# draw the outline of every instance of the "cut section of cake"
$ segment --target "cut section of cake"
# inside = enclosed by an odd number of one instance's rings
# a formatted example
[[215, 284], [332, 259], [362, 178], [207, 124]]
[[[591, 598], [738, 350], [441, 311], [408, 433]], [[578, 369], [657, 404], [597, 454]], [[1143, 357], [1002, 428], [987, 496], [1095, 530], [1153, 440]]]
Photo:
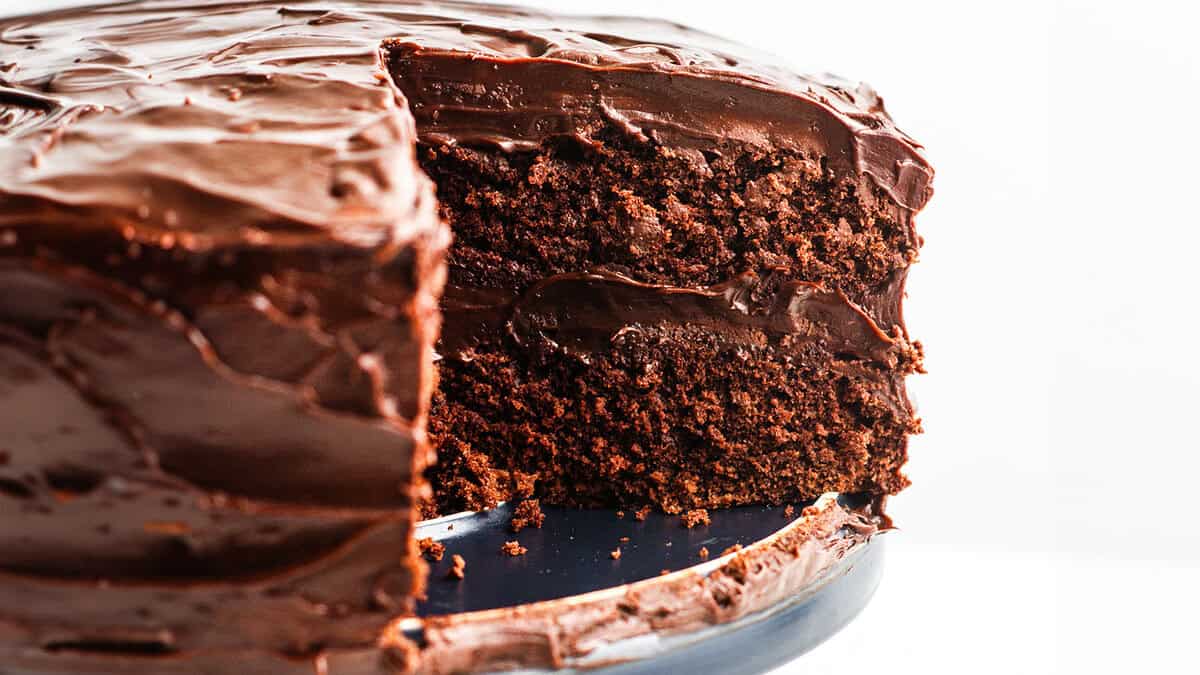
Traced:
[[455, 234], [443, 307], [446, 325], [438, 348], [440, 381], [430, 422], [441, 458], [431, 474], [440, 512], [491, 507], [501, 500], [535, 494], [551, 504], [653, 506], [669, 511], [807, 499], [828, 491], [893, 493], [903, 488], [907, 438], [920, 427], [904, 391], [904, 377], [921, 369], [921, 348], [907, 336], [900, 313], [905, 276], [920, 247], [912, 217], [929, 199], [931, 171], [916, 144], [895, 128], [874, 91], [829, 77], [802, 77], [766, 64], [742, 47], [671, 24], [617, 19], [550, 19], [533, 15], [485, 29], [453, 22], [432, 23], [388, 42], [386, 60], [394, 82], [411, 101], [420, 136], [420, 162], [438, 186], [440, 205]]

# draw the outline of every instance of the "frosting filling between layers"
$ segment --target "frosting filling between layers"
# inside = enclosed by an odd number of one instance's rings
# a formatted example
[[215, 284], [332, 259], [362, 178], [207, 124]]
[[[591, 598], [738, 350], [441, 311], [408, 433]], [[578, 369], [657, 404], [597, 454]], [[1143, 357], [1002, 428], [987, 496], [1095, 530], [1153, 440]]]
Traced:
[[[438, 348], [443, 357], [463, 359], [474, 346], [505, 332], [521, 347], [539, 341], [580, 357], [609, 349], [617, 337], [626, 332], [659, 327], [701, 328], [716, 334], [730, 345], [764, 345], [768, 335], [786, 335], [821, 344], [836, 354], [889, 367], [896, 364], [896, 352], [904, 347], [904, 338], [886, 334], [864, 309], [839, 292], [810, 282], [772, 279], [778, 272], [761, 275], [749, 271], [727, 282], [704, 288], [686, 288], [638, 282], [613, 272], [568, 273], [550, 276], [522, 293], [496, 289], [475, 289], [448, 285], [442, 304], [446, 321]], [[898, 311], [902, 279], [880, 297], [881, 315], [894, 316]]]

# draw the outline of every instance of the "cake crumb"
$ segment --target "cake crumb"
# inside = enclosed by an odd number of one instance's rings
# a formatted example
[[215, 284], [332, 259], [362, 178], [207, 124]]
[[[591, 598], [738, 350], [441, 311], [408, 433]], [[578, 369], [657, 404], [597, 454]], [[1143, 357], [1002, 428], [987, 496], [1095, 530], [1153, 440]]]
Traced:
[[[162, 534], [178, 536], [186, 535], [191, 532], [191, 528], [187, 523], [175, 521], [151, 521], [143, 524], [143, 529], [149, 533]], [[65, 503], [70, 501], [75, 497], [71, 493], [67, 493], [55, 491], [53, 494], [60, 503]]]
[[660, 571], [660, 576], [664, 576], [670, 574], [671, 570], [667, 569], [663, 569], [661, 570]]
[[706, 509], [701, 508], [688, 511], [682, 515], [681, 519], [685, 527], [691, 529], [699, 525], [709, 525], [711, 521]]
[[515, 557], [523, 555], [527, 552], [527, 548], [523, 546], [517, 541], [507, 541], [500, 548], [501, 552], [510, 556]]
[[723, 551], [721, 555], [723, 556], [738, 552], [742, 550], [742, 544], [734, 544]]
[[512, 499], [528, 499], [532, 497], [535, 492], [538, 476], [536, 473], [526, 473], [518, 471], [512, 471], [509, 477], [512, 483], [511, 491]]
[[620, 546], [610, 553], [610, 557], [614, 560], [620, 560], [622, 553]]
[[616, 514], [619, 519], [623, 519], [625, 516], [625, 511], [621, 510], [617, 510]]
[[645, 521], [647, 518], [651, 510], [651, 506], [647, 505], [638, 510], [634, 515], [635, 520], [640, 521]]
[[430, 562], [442, 561], [446, 549], [444, 545], [435, 541], [430, 537], [418, 539], [417, 543], [420, 551]]
[[460, 580], [465, 579], [465, 566], [466, 566], [464, 558], [458, 554], [453, 554], [451, 559], [452, 561], [452, 566], [447, 575], [447, 579]]
[[527, 527], [541, 528], [544, 522], [545, 516], [540, 507], [540, 501], [535, 499], [521, 501], [515, 508], [513, 517], [510, 522], [510, 528], [511, 532], [516, 533]]
[[707, 547], [701, 547], [698, 553], [699, 557], [703, 560], [707, 560], [710, 554]]
[[795, 510], [794, 505], [788, 504], [784, 509], [783, 514], [785, 518], [792, 518], [794, 514]]
[[626, 536], [623, 536], [618, 539], [622, 543], [627, 543], [630, 541], [630, 537]]

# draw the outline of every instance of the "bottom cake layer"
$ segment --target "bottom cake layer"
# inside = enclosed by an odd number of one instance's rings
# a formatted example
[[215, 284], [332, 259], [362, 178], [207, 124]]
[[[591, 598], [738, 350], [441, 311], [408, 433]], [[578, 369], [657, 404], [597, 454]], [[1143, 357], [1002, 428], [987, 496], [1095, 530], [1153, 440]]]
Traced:
[[744, 504], [797, 502], [831, 491], [893, 494], [908, 484], [900, 470], [906, 459], [907, 436], [920, 430], [904, 391], [903, 376], [919, 368], [921, 352], [898, 332], [884, 334], [866, 312], [837, 291], [771, 274], [746, 273], [727, 283], [703, 289], [686, 289], [639, 283], [613, 273], [557, 274], [516, 297], [502, 297], [496, 292], [451, 288], [444, 303], [446, 326], [440, 348], [440, 380], [429, 427], [439, 449], [439, 462], [430, 472], [437, 504], [426, 514], [488, 508], [505, 499], [536, 495], [555, 505], [657, 507], [669, 512]]

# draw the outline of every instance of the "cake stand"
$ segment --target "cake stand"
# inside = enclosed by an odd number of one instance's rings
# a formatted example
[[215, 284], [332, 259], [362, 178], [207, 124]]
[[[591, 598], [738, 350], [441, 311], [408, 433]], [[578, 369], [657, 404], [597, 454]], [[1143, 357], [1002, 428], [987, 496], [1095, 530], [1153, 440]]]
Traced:
[[[491, 631], [462, 633], [463, 642], [479, 642], [462, 659], [502, 664], [476, 672], [563, 673], [581, 671], [606, 675], [676, 672], [747, 674], [763, 673], [797, 658], [836, 633], [866, 606], [881, 578], [886, 530], [856, 544], [762, 608], [732, 620], [650, 631], [631, 637], [620, 633], [594, 636], [584, 655], [543, 659], [543, 653], [554, 650], [552, 625], [545, 636], [531, 638], [520, 625], [541, 614], [553, 623], [589, 621], [587, 606], [601, 604], [606, 597], [650, 597], [661, 604], [680, 588], [681, 579], [699, 579], [726, 566], [735, 554], [721, 554], [737, 544], [747, 551], [771, 545], [783, 533], [802, 524], [803, 515], [776, 507], [742, 507], [710, 511], [711, 524], [686, 529], [679, 517], [653, 512], [638, 521], [632, 513], [609, 510], [582, 510], [544, 507], [545, 525], [513, 534], [509, 529], [511, 506], [503, 505], [491, 511], [461, 514], [420, 523], [418, 537], [431, 537], [447, 547], [445, 558], [432, 564], [427, 597], [418, 608], [419, 618], [406, 620], [399, 625], [407, 637], [424, 646], [430, 624], [439, 622], [491, 624]], [[448, 578], [453, 553], [467, 561], [463, 580]], [[528, 550], [516, 558], [501, 553], [502, 544], [515, 540]], [[508, 650], [509, 657], [496, 657], [497, 650]], [[679, 605], [662, 611], [689, 611]], [[711, 553], [708, 559], [701, 558], [702, 547]], [[658, 596], [657, 587], [672, 588]], [[551, 661], [530, 667], [527, 662]]]

